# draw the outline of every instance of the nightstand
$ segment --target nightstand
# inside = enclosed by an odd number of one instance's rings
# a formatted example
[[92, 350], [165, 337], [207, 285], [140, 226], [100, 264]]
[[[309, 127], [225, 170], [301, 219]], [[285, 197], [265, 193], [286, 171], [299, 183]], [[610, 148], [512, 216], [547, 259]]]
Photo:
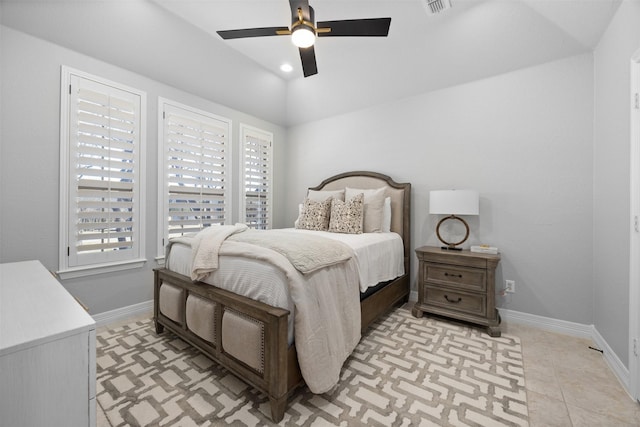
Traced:
[[500, 318], [495, 305], [495, 270], [500, 260], [500, 255], [476, 253], [467, 250], [459, 251], [448, 251], [437, 247], [423, 246], [415, 250], [419, 260], [418, 299], [411, 313], [416, 317], [421, 317], [425, 313], [435, 314], [472, 323], [486, 327], [488, 334], [493, 337], [499, 337], [501, 333], [499, 326]]

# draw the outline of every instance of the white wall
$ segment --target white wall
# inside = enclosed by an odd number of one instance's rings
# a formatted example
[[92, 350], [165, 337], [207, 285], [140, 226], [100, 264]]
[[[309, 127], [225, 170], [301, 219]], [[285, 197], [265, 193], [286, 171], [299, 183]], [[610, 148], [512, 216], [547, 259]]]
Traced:
[[[467, 244], [489, 243], [500, 247], [503, 258], [498, 270], [499, 285], [505, 279], [516, 279], [516, 294], [497, 300], [500, 307], [585, 324], [593, 323], [624, 364], [628, 364], [628, 213], [629, 169], [628, 76], [630, 54], [640, 46], [640, 2], [625, 0], [595, 52], [558, 61], [293, 127], [290, 131], [254, 117], [258, 116], [280, 123], [286, 121], [285, 83], [246, 70], [244, 59], [215, 45], [206, 51], [194, 29], [184, 24], [168, 35], [174, 55], [189, 43], [194, 45], [179, 57], [189, 62], [190, 73], [180, 73], [180, 66], [163, 58], [159, 49], [168, 39], [151, 38], [143, 51], [128, 43], [131, 29], [121, 22], [124, 40], [109, 46], [101, 38], [88, 43], [80, 38], [87, 26], [69, 28], [84, 9], [43, 8], [44, 2], [3, 2], [0, 8], [3, 22], [69, 47], [73, 50], [0, 26], [0, 262], [39, 258], [49, 269], [57, 269], [58, 235], [59, 68], [62, 63], [148, 92], [147, 259], [155, 257], [156, 149], [156, 121], [157, 95], [233, 118], [236, 139], [240, 120], [275, 132], [275, 227], [290, 226], [306, 187], [313, 186], [331, 174], [358, 169], [379, 171], [413, 184], [413, 247], [438, 243], [434, 231], [437, 219], [428, 216], [428, 190], [450, 188], [475, 188], [481, 192], [480, 217], [468, 218], [473, 232]], [[67, 281], [64, 285], [89, 305], [93, 314], [151, 299], [151, 260], [143, 270]], [[234, 85], [213, 85], [204, 96], [218, 104], [193, 95], [193, 82], [211, 79], [213, 68], [225, 76], [235, 76], [233, 69], [245, 70]], [[136, 13], [153, 13], [154, 22], [168, 22], [168, 15], [149, 2], [130, 2]], [[106, 2], [81, 7], [103, 7], [102, 13], [90, 14], [92, 29], [109, 20], [100, 18], [113, 13]], [[257, 99], [238, 89], [250, 80], [264, 94]], [[236, 65], [220, 68], [215, 63], [220, 57]], [[416, 277], [414, 256], [412, 276]]]
[[166, 10], [153, 1], [143, 0], [107, 1], [23, 0], [17, 1], [0, 1], [1, 24], [52, 42], [86, 55], [143, 75], [165, 84], [278, 124], [283, 124], [285, 120], [286, 82], [231, 48], [222, 40], [194, 27]]
[[633, 54], [640, 46], [640, 3], [636, 1], [624, 1], [614, 17], [595, 51], [594, 182], [594, 300], [595, 304], [594, 323], [596, 328], [623, 363], [628, 367], [629, 339], [629, 300], [630, 190], [630, 72], [630, 61]]
[[[508, 298], [497, 298], [499, 306], [538, 315], [591, 325], [593, 319], [592, 240], [592, 199], [593, 57], [586, 54], [362, 110], [294, 127], [289, 130], [287, 154], [288, 162], [287, 220], [290, 225], [296, 217], [296, 206], [304, 198], [304, 188], [316, 185], [327, 176], [350, 170], [371, 170], [386, 173], [398, 181], [413, 183], [412, 247], [439, 244], [434, 232], [437, 219], [428, 215], [428, 192], [435, 189], [476, 188], [481, 194], [480, 216], [470, 219], [471, 235], [467, 244], [486, 243], [498, 246], [503, 254], [497, 273], [499, 285], [506, 279], [516, 280], [516, 293]], [[413, 282], [416, 276], [416, 259], [414, 255], [412, 265]]]
[[[1, 50], [1, 92], [0, 203], [0, 263], [38, 258], [49, 270], [58, 270], [60, 79], [60, 66], [64, 65], [145, 91], [147, 95], [147, 150], [144, 188], [146, 192], [146, 257], [148, 261], [144, 268], [106, 275], [99, 275], [64, 281], [64, 286], [88, 305], [92, 314], [105, 312], [152, 299], [152, 270], [155, 264], [157, 234], [157, 105], [159, 96], [233, 119], [233, 165], [237, 166], [239, 122], [255, 126], [274, 133], [274, 162], [276, 166], [274, 204], [276, 210], [283, 204], [282, 194], [276, 190], [283, 184], [283, 169], [279, 168], [286, 135], [283, 128], [242, 112], [206, 100], [140, 75], [4, 26], [0, 26]], [[238, 195], [239, 175], [233, 176], [234, 196]]]

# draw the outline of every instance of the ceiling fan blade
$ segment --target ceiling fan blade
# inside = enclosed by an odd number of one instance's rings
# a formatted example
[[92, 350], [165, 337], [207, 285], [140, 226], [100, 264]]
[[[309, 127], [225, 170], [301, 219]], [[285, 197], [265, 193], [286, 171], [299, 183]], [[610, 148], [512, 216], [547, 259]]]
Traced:
[[[290, 34], [288, 27], [266, 27], [262, 28], [240, 29], [230, 30], [216, 31], [222, 39], [231, 39], [244, 38], [257, 37], [272, 36]], [[279, 32], [283, 32], [285, 34], [279, 34]]]
[[391, 19], [392, 18], [373, 18], [369, 19], [364, 19], [342, 20], [317, 22], [317, 28], [330, 28], [331, 32], [318, 32], [318, 37], [357, 36], [378, 36], [383, 37], [388, 35]]
[[299, 48], [300, 56], [302, 64], [303, 71], [304, 77], [306, 77], [317, 74], [317, 67], [315, 55], [314, 46], [306, 48]]

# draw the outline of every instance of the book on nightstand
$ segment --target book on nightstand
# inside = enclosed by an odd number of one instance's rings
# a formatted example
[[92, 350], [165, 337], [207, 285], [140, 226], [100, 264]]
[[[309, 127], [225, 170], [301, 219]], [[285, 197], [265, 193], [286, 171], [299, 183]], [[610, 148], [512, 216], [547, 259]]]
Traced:
[[498, 254], [499, 252], [498, 248], [487, 245], [479, 245], [477, 246], [471, 246], [470, 249], [471, 252], [490, 254]]

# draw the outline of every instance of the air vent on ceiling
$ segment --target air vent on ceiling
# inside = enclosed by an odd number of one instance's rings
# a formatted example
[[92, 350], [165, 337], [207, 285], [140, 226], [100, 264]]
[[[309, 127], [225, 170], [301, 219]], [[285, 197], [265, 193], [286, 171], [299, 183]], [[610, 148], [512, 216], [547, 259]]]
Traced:
[[451, 8], [451, 0], [422, 0], [428, 15], [433, 15], [438, 14], [447, 9]]

